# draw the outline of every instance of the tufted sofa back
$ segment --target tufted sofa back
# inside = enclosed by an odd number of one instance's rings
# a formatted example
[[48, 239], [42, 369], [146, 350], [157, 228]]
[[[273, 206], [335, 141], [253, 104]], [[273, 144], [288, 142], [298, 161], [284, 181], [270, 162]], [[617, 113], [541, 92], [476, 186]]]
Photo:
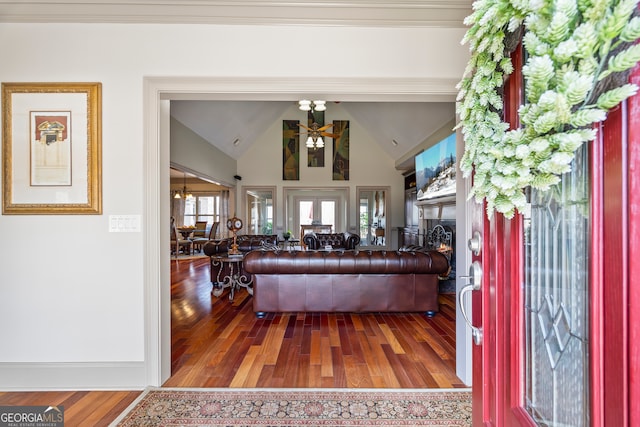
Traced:
[[316, 233], [312, 232], [304, 235], [303, 240], [308, 249], [313, 250], [323, 249], [327, 246], [330, 246], [334, 249], [354, 250], [360, 242], [360, 237], [357, 235], [349, 232], [339, 233]]
[[[263, 243], [272, 244], [277, 244], [277, 235], [238, 235], [237, 238], [238, 249], [242, 252], [248, 252], [253, 250], [262, 248]], [[203, 249], [205, 254], [209, 256], [225, 254], [231, 246], [234, 238], [225, 238], [227, 239], [215, 240], [211, 240], [203, 245]]]
[[449, 263], [445, 256], [436, 251], [415, 252], [358, 250], [352, 251], [253, 251], [245, 256], [243, 261], [245, 270], [253, 274], [274, 274], [278, 275], [305, 274], [439, 274], [448, 271]]

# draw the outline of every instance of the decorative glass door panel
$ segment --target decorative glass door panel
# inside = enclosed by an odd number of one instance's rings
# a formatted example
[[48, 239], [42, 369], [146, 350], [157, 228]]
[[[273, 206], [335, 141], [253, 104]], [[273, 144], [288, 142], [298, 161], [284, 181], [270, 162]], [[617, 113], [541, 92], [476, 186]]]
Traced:
[[357, 197], [359, 209], [358, 214], [358, 232], [360, 236], [360, 247], [375, 246], [386, 246], [386, 236], [390, 234], [387, 232], [388, 216], [386, 202], [389, 198], [390, 191], [390, 187], [357, 187]]
[[[314, 217], [314, 200], [299, 200], [297, 208], [297, 221], [299, 225], [309, 225], [313, 223]], [[299, 237], [302, 238], [302, 236]]]
[[323, 224], [332, 225], [335, 232], [336, 216], [336, 200], [322, 200], [320, 203], [320, 222]]
[[255, 235], [264, 234], [269, 235], [274, 233], [273, 225], [274, 223], [275, 188], [265, 187], [245, 188], [245, 198], [247, 217], [245, 226], [247, 234], [251, 234]]
[[[297, 202], [297, 215], [296, 215], [298, 226], [307, 225], [320, 224], [326, 226], [325, 228], [334, 231], [336, 230], [337, 226], [336, 220], [337, 200], [324, 198], [316, 198], [312, 199], [299, 199]], [[301, 232], [301, 238], [303, 233]]]
[[371, 224], [370, 205], [368, 197], [359, 196], [359, 234], [361, 238], [361, 246], [369, 246], [373, 240], [371, 229]]
[[572, 171], [563, 175], [560, 183], [547, 191], [532, 190], [530, 196], [530, 212], [524, 212], [525, 239], [524, 314], [525, 324], [524, 391], [524, 408], [540, 426], [589, 426], [589, 349], [588, 340], [589, 276], [589, 183], [587, 149], [582, 147], [572, 165]]

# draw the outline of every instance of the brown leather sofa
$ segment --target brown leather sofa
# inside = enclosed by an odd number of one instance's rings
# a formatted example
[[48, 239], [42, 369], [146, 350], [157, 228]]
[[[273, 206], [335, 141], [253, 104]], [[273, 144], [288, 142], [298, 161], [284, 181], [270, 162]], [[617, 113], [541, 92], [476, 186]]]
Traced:
[[360, 236], [349, 232], [337, 233], [319, 233], [311, 232], [303, 235], [303, 242], [307, 249], [314, 250], [324, 249], [326, 246], [330, 246], [334, 249], [338, 249], [351, 250], [355, 249], [360, 242]]
[[257, 250], [247, 254], [244, 259], [244, 269], [253, 276], [253, 308], [259, 318], [270, 312], [424, 312], [431, 317], [439, 311], [438, 296], [438, 276], [449, 269], [447, 258], [436, 251], [420, 252], [378, 251], [276, 251]]

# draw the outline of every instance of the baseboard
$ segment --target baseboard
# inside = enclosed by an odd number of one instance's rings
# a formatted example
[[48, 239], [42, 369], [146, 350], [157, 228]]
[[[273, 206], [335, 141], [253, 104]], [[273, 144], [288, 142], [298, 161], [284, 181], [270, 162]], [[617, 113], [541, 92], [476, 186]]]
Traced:
[[58, 390], [141, 390], [147, 385], [146, 372], [144, 362], [112, 362], [108, 363], [88, 362], [86, 363], [0, 363], [0, 391], [35, 391]]

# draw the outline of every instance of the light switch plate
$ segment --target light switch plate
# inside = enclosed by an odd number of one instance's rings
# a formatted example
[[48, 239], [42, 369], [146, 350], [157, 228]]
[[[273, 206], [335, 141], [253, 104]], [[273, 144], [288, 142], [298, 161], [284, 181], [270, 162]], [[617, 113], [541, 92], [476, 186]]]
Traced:
[[141, 232], [141, 215], [109, 215], [109, 232]]

